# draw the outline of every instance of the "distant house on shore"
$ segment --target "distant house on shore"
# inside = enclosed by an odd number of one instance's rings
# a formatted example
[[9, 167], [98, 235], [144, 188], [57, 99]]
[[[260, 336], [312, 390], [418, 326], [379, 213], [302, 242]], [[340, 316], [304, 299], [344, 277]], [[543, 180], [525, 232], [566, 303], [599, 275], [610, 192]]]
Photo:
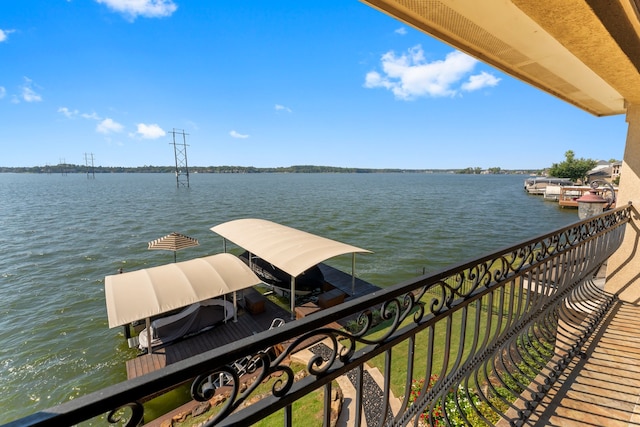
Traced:
[[611, 164], [612, 170], [612, 178], [614, 179], [620, 176], [620, 171], [622, 163], [623, 162], [615, 162]]
[[601, 180], [606, 181], [610, 183], [618, 177], [620, 176], [621, 162], [615, 162], [611, 163], [604, 161], [599, 161], [597, 165], [594, 168], [587, 172], [587, 183], [597, 180]]

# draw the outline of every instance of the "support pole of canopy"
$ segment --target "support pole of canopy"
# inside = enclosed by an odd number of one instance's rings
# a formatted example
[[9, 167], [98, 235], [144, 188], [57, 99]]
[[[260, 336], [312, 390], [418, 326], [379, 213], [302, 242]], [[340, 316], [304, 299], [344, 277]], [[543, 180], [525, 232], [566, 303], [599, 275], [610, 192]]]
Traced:
[[291, 296], [290, 294], [291, 301], [290, 306], [291, 304], [291, 319], [295, 321], [295, 277], [291, 276]]
[[223, 238], [223, 253], [226, 253], [227, 251], [226, 242], [226, 238]]
[[356, 252], [352, 253], [352, 297], [356, 296], [355, 295], [355, 253]]
[[152, 348], [151, 339], [151, 333], [150, 328], [151, 324], [150, 319], [148, 316], [146, 319], [146, 324], [147, 344], [147, 354], [151, 354], [153, 352]]
[[227, 305], [226, 306], [227, 299], [226, 301], [227, 294], [226, 294], [222, 296], [222, 298], [224, 302], [223, 307], [224, 314], [224, 318], [223, 322], [225, 325], [228, 321], [227, 316], [228, 318]]
[[[233, 297], [234, 315], [234, 323], [237, 323], [237, 293], [235, 290], [233, 293]], [[225, 320], [227, 316], [225, 312]], [[226, 305], [225, 308], [226, 310]]]

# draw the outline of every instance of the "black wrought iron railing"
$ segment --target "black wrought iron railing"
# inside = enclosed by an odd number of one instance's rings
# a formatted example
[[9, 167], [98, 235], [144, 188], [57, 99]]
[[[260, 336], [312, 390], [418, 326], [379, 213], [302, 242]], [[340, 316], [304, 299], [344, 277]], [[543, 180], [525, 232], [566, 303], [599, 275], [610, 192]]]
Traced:
[[[322, 401], [322, 424], [329, 425], [341, 408], [355, 425], [494, 425], [499, 422], [520, 426], [531, 414], [572, 359], [581, 355], [581, 349], [617, 297], [604, 291], [595, 274], [619, 246], [632, 211], [629, 205], [439, 272], [423, 276], [313, 314], [309, 316], [169, 366], [161, 370], [113, 386], [25, 418], [8, 425], [72, 425], [98, 416], [134, 426], [142, 422], [143, 404], [147, 397], [190, 380], [194, 400], [221, 402], [200, 416], [207, 425], [251, 425], [274, 413], [281, 414], [284, 425], [293, 425], [296, 412], [294, 407], [317, 393]], [[296, 367], [288, 361], [303, 349], [310, 352], [305, 365]], [[353, 396], [334, 406], [337, 388], [345, 394], [349, 387]], [[378, 381], [372, 381], [372, 369], [380, 373]], [[242, 370], [238, 371], [237, 362], [242, 361]]]

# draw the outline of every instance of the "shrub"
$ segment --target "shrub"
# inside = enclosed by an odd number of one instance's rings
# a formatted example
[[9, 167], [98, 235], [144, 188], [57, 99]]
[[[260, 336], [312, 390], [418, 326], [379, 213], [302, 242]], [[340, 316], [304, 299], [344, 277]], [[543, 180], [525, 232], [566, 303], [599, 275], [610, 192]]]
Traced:
[[[444, 408], [442, 398], [434, 405], [431, 411], [427, 408], [420, 416], [420, 425], [432, 425], [436, 427], [453, 426], [485, 426], [487, 425], [476, 412], [479, 411], [485, 416], [491, 416], [489, 408], [487, 406], [472, 389], [465, 389], [463, 385], [459, 385], [457, 390], [450, 390], [446, 395], [444, 399]], [[424, 378], [417, 380], [412, 380], [412, 384], [409, 399], [409, 401], [412, 405], [419, 397], [425, 382]], [[438, 375], [433, 375], [429, 378], [429, 382], [426, 391], [428, 392], [438, 382]]]

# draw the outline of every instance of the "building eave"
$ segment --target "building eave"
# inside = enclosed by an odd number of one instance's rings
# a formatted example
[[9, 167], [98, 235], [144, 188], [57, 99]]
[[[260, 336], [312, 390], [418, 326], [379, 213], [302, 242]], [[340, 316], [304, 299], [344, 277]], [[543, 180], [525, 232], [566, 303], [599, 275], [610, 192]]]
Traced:
[[594, 0], [476, 0], [361, 0], [366, 3], [510, 75], [597, 116], [624, 114], [629, 103], [640, 103], [640, 39], [637, 0], [613, 0], [605, 2]]

